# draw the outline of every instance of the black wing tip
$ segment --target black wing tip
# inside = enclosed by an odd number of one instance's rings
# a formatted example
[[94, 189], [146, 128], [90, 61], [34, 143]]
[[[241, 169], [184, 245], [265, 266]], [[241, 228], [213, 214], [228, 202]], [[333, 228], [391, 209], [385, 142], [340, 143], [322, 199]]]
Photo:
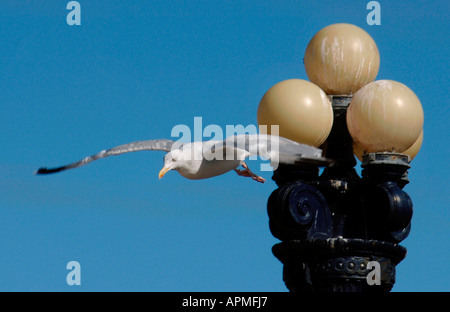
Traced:
[[35, 170], [34, 175], [40, 175], [49, 173], [48, 171], [50, 170], [46, 169], [48, 168], [43, 167], [39, 168], [36, 172]]
[[35, 170], [34, 175], [39, 175], [55, 173], [60, 171], [64, 169], [63, 168], [59, 168], [49, 169], [45, 167], [40, 167], [36, 172]]

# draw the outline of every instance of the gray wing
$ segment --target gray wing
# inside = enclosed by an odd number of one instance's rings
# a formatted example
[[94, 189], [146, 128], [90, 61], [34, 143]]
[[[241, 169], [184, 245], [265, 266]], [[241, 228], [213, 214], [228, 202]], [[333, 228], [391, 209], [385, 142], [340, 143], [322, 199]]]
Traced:
[[234, 153], [228, 155], [241, 156], [242, 160], [247, 157], [254, 156], [260, 156], [269, 159], [276, 157], [281, 160], [283, 158], [290, 159], [294, 157], [317, 158], [322, 158], [322, 150], [318, 148], [304, 144], [299, 143], [285, 138], [273, 135], [255, 134], [243, 134], [229, 137], [223, 141], [215, 142], [209, 145], [205, 145], [207, 148], [206, 153], [217, 153], [217, 151], [222, 149], [228, 152], [232, 149]]
[[89, 163], [96, 160], [110, 156], [115, 155], [119, 155], [124, 153], [147, 150], [156, 150], [169, 152], [175, 142], [171, 140], [161, 139], [156, 140], [138, 141], [122, 145], [106, 150], [104, 150], [96, 154], [86, 157], [80, 161], [76, 162], [63, 166], [49, 169], [44, 167], [38, 169], [34, 174], [44, 174], [55, 173], [61, 171], [80, 167]]

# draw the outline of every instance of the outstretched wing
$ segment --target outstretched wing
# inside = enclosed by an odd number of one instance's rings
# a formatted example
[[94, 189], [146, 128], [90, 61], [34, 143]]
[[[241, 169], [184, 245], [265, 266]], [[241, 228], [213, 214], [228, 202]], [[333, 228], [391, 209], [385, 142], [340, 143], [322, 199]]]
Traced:
[[295, 157], [312, 158], [322, 158], [322, 150], [318, 148], [304, 144], [299, 143], [285, 138], [273, 135], [257, 134], [243, 134], [228, 137], [226, 140], [217, 142], [211, 142], [211, 144], [205, 144], [204, 154], [214, 154], [218, 155], [221, 151], [224, 157], [238, 157], [237, 159], [243, 160], [248, 157], [255, 156], [260, 156], [269, 159], [276, 157], [281, 160], [284, 158], [287, 159], [291, 159]]
[[76, 162], [63, 166], [55, 168], [48, 169], [44, 167], [38, 169], [34, 174], [45, 174], [54, 173], [65, 170], [70, 169], [76, 168], [87, 164], [93, 161], [110, 156], [115, 155], [119, 155], [124, 153], [147, 150], [157, 150], [169, 152], [175, 142], [171, 140], [161, 139], [156, 140], [138, 141], [122, 145], [106, 150], [104, 150], [96, 154], [86, 157], [80, 161]]

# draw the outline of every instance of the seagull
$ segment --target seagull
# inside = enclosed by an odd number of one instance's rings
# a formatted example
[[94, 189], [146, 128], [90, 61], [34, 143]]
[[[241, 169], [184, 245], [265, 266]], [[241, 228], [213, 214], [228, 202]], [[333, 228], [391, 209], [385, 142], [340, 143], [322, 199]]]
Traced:
[[[248, 177], [263, 184], [266, 180], [251, 171], [245, 162], [245, 158], [258, 156], [270, 160], [272, 167], [276, 168], [280, 159], [288, 159], [294, 157], [301, 157], [307, 159], [322, 159], [322, 150], [318, 148], [273, 135], [257, 134], [232, 135], [223, 141], [215, 140], [183, 143], [166, 139], [161, 139], [132, 142], [109, 149], [84, 158], [79, 161], [61, 167], [51, 168], [41, 167], [34, 173], [38, 175], [49, 174], [80, 167], [99, 159], [131, 152], [150, 150], [167, 152], [164, 157], [164, 165], [159, 174], [159, 180], [170, 170], [175, 170], [183, 177], [194, 180], [211, 178], [233, 170], [240, 176]], [[241, 165], [243, 170], [237, 169]]]

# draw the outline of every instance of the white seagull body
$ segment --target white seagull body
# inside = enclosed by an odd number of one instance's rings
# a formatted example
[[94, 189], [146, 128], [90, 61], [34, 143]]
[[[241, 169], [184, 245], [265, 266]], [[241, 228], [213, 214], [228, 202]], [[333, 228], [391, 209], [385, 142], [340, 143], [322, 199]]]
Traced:
[[[278, 136], [256, 134], [254, 135], [238, 135], [232, 136], [223, 141], [213, 141], [195, 142], [182, 144], [171, 140], [162, 139], [158, 140], [138, 141], [118, 146], [98, 153], [71, 164], [51, 169], [41, 168], [35, 174], [46, 174], [58, 172], [83, 166], [95, 160], [114, 155], [118, 155], [129, 152], [148, 150], [158, 150], [167, 152], [164, 158], [164, 166], [158, 175], [160, 179], [170, 170], [175, 170], [188, 179], [205, 179], [220, 175], [234, 169], [238, 175], [250, 177], [255, 180], [264, 183], [264, 179], [250, 171], [244, 160], [251, 156], [261, 156], [266, 159], [270, 159], [272, 165], [278, 162], [281, 157], [300, 156], [311, 159], [321, 159], [322, 151], [317, 148], [289, 140]], [[245, 170], [237, 169], [241, 164]]]
[[205, 143], [217, 143], [213, 141], [209, 142], [196, 142], [184, 144], [180, 150], [174, 149], [167, 154], [165, 158], [165, 164], [163, 168], [161, 176], [169, 170], [175, 169], [184, 177], [190, 179], [204, 179], [220, 175], [238, 167], [242, 161], [240, 158], [227, 160], [226, 158], [220, 160], [212, 158], [211, 160], [207, 160], [204, 156]]

